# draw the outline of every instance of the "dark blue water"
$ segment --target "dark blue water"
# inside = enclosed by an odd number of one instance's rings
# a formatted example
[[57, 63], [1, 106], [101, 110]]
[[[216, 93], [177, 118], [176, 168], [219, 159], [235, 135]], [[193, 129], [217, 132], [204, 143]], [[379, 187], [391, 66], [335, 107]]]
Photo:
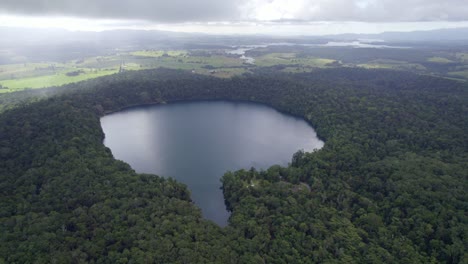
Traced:
[[155, 174], [166, 177], [172, 177], [187, 185], [191, 192], [193, 200], [202, 210], [204, 216], [222, 226], [226, 226], [229, 215], [225, 208], [220, 179], [226, 171], [252, 168], [265, 169], [274, 164], [287, 165], [295, 152], [301, 149], [308, 151], [321, 148], [324, 143], [317, 138], [315, 131], [304, 120], [284, 114], [264, 105], [241, 102], [214, 101], [202, 101], [162, 105], [137, 107], [108, 115], [101, 119], [101, 124], [106, 136], [104, 144], [110, 148], [115, 158], [128, 162], [137, 172]]

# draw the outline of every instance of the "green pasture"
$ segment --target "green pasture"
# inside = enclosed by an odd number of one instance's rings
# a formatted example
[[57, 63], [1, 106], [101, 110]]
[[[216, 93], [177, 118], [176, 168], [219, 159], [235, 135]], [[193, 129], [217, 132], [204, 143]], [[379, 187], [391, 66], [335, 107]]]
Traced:
[[440, 57], [432, 57], [427, 59], [428, 62], [443, 63], [453, 63], [453, 61], [446, 58]]
[[167, 56], [174, 57], [185, 56], [189, 53], [187, 51], [183, 50], [171, 50], [167, 51], [157, 50], [142, 50], [144, 51], [139, 51], [131, 52], [130, 55], [142, 57], [158, 57]]
[[374, 60], [366, 63], [358, 64], [355, 66], [371, 69], [386, 69], [405, 70], [416, 71], [418, 72], [428, 70], [423, 65], [415, 63], [410, 63], [405, 61], [391, 60]]
[[467, 70], [459, 71], [450, 72], [448, 73], [450, 76], [461, 77], [465, 79], [468, 79], [468, 68]]
[[62, 85], [81, 81], [85, 80], [99, 77], [116, 73], [119, 69], [99, 70], [81, 69], [85, 72], [75, 76], [67, 76], [66, 73], [68, 72], [62, 72], [57, 74], [40, 76], [36, 77], [32, 77], [9, 80], [1, 80], [0, 85], [2, 85], [3, 89], [0, 89], [0, 92], [9, 92], [21, 90], [27, 88], [42, 88], [52, 86], [58, 86]]
[[335, 60], [320, 58], [312, 57], [298, 58], [296, 53], [271, 53], [259, 57], [255, 57], [255, 64], [261, 67], [265, 67], [277, 65], [298, 65], [312, 67], [325, 67], [329, 64], [335, 62]]

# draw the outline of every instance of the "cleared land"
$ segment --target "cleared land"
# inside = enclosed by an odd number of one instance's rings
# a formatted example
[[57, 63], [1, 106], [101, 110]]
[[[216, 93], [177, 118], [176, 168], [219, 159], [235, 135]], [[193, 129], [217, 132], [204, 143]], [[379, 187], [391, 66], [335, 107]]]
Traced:
[[255, 58], [255, 64], [259, 66], [289, 65], [296, 65], [304, 67], [324, 67], [336, 61], [334, 60], [321, 58], [309, 57], [301, 58], [295, 53], [271, 53]]
[[11, 92], [29, 88], [41, 88], [51, 86], [57, 86], [99, 77], [125, 71], [160, 68], [160, 67], [185, 70], [198, 74], [208, 75], [223, 78], [228, 78], [246, 73], [257, 67], [264, 67], [281, 66], [280, 70], [284, 72], [310, 72], [317, 68], [348, 67], [379, 68], [401, 70], [446, 77], [461, 80], [468, 80], [468, 53], [460, 52], [427, 52], [424, 56], [406, 57], [386, 54], [387, 51], [383, 50], [381, 56], [390, 58], [363, 58], [353, 53], [349, 56], [342, 56], [347, 50], [330, 54], [313, 54], [309, 54], [306, 48], [290, 52], [278, 52], [276, 46], [272, 51], [268, 47], [256, 48], [254, 53], [245, 55], [256, 59], [254, 64], [247, 64], [237, 55], [228, 54], [222, 49], [172, 50], [142, 50], [127, 52], [118, 52], [112, 55], [90, 57], [64, 62], [49, 61], [37, 63], [28, 63], [0, 65], [0, 93]]
[[29, 88], [41, 88], [51, 86], [58, 86], [117, 73], [122, 71], [157, 68], [161, 67], [186, 70], [190, 70], [197, 74], [201, 74], [210, 75], [222, 78], [226, 78], [242, 74], [246, 72], [245, 66], [240, 58], [219, 55], [203, 56], [191, 56], [188, 51], [177, 50], [175, 51], [149, 51], [145, 50], [108, 56], [102, 56], [85, 58], [64, 63], [49, 62], [0, 65], [0, 93], [16, 91]]

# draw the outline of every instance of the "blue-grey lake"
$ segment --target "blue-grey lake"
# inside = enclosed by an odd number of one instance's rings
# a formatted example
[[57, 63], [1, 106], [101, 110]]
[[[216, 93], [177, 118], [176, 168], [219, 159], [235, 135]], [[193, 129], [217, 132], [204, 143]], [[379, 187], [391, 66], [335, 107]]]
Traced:
[[221, 226], [226, 226], [229, 215], [225, 208], [220, 179], [226, 171], [251, 168], [264, 169], [276, 164], [287, 165], [295, 152], [301, 149], [309, 152], [322, 147], [324, 143], [318, 139], [313, 128], [302, 119], [281, 113], [274, 109], [265, 105], [242, 102], [218, 101], [200, 101], [136, 107], [107, 115], [100, 120], [105, 134], [104, 144], [111, 149], [114, 157], [130, 164], [137, 172], [155, 174], [166, 177], [172, 177], [188, 186], [193, 200], [202, 210], [204, 217], [213, 221]]

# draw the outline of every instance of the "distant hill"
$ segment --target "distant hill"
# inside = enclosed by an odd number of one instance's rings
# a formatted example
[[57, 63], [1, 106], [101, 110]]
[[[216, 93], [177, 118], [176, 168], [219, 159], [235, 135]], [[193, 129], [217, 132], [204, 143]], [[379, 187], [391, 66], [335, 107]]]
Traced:
[[421, 41], [440, 42], [453, 42], [464, 41], [468, 40], [468, 28], [453, 28], [449, 29], [442, 29], [423, 31], [401, 32], [386, 32], [378, 34], [347, 34], [333, 35], [327, 36], [327, 38], [342, 39], [347, 39], [345, 40], [354, 39], [364, 38], [375, 39], [379, 39], [387, 41], [408, 41], [417, 42]]
[[138, 45], [139, 46], [152, 46], [156, 45], [160, 47], [169, 46], [181, 46], [185, 43], [194, 43], [194, 42], [213, 45], [240, 45], [271, 42], [294, 42], [307, 40], [316, 42], [320, 40], [344, 40], [369, 39], [376, 39], [394, 42], [459, 42], [468, 40], [468, 28], [463, 28], [443, 29], [424, 31], [402, 32], [386, 32], [378, 34], [344, 34], [321, 36], [307, 36], [285, 37], [262, 35], [213, 35], [198, 33], [186, 33], [155, 30], [111, 30], [99, 32], [71, 31], [60, 29], [35, 29], [4, 27], [0, 27], [0, 33], [2, 40], [0, 47], [28, 46], [38, 44], [68, 44], [78, 42], [102, 46], [125, 47]]

